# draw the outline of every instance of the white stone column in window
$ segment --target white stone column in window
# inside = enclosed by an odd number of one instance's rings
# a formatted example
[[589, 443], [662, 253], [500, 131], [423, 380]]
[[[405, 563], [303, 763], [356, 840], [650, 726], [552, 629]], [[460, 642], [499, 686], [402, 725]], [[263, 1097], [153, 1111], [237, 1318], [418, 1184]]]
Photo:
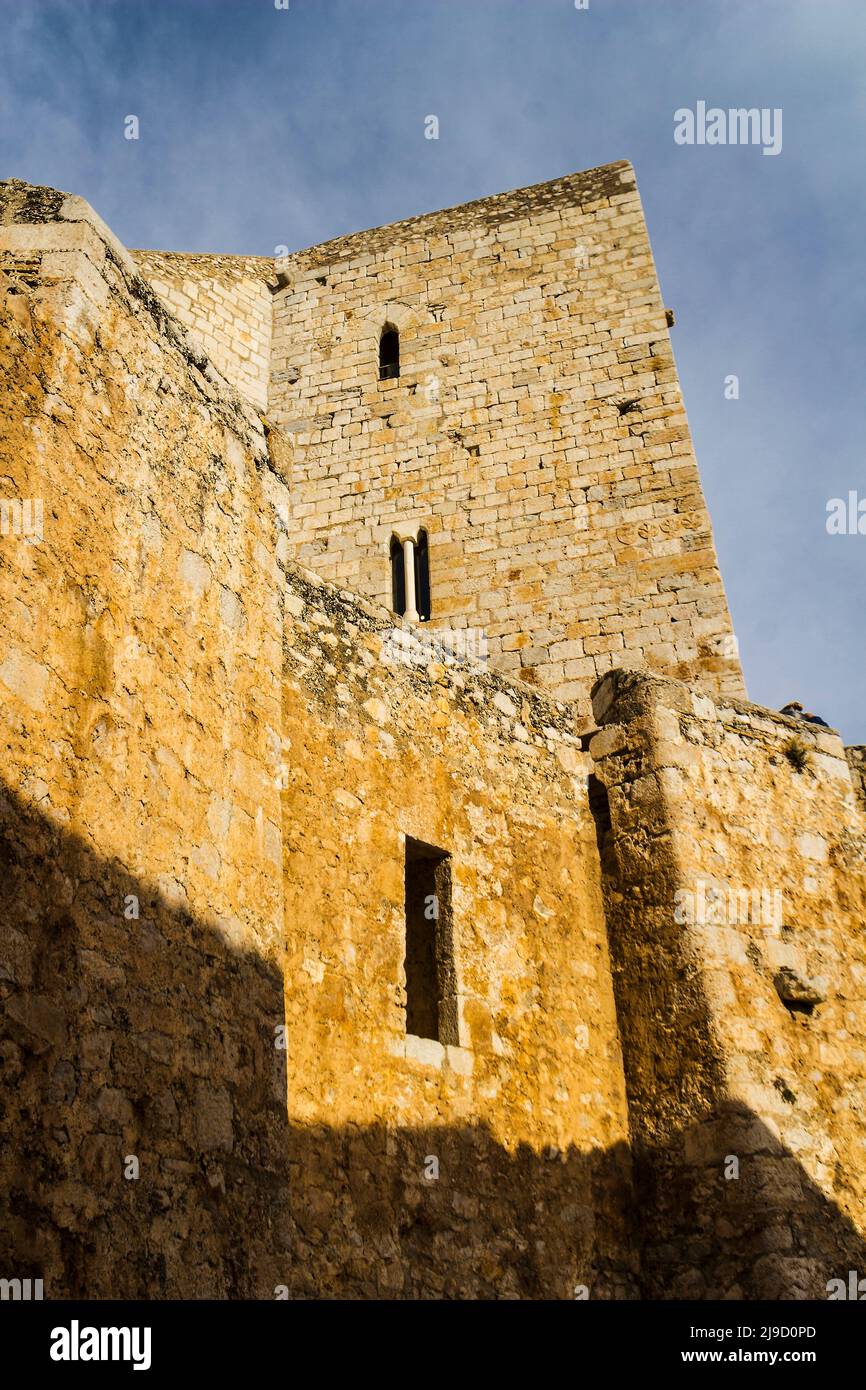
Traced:
[[415, 546], [414, 538], [405, 536], [402, 540], [404, 559], [405, 610], [403, 617], [410, 622], [416, 623], [420, 620], [416, 605], [415, 572], [414, 552]]

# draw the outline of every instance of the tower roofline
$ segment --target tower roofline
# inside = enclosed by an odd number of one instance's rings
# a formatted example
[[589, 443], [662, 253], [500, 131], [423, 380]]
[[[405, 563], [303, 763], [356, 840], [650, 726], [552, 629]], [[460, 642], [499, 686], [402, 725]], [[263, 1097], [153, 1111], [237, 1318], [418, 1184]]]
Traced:
[[584, 171], [568, 174], [546, 182], [522, 187], [424, 213], [405, 219], [357, 231], [289, 253], [284, 261], [303, 261], [307, 266], [356, 254], [366, 249], [378, 249], [381, 241], [403, 239], [414, 230], [435, 231], [437, 220], [441, 220], [443, 233], [480, 224], [497, 225], [505, 221], [534, 216], [561, 205], [592, 204], [635, 192], [636, 184], [634, 169], [630, 161], [622, 160]]

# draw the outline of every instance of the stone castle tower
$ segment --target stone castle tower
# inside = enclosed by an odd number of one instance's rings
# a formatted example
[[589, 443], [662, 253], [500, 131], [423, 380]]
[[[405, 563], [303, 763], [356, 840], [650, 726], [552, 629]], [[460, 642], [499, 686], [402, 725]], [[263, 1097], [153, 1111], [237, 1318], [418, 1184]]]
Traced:
[[43, 1278], [47, 1297], [826, 1297], [830, 1282], [864, 1266], [866, 1118], [866, 758], [833, 733], [747, 703], [633, 171], [624, 162], [270, 259], [127, 251], [81, 198], [15, 181], [0, 184], [0, 529], [2, 761], [0, 796], [0, 1058], [4, 1071], [0, 1190], [0, 1278]]
[[[293, 554], [327, 578], [390, 608], [392, 597], [389, 549], [392, 537], [428, 534], [434, 627], [481, 630], [493, 665], [566, 698], [587, 697], [592, 681], [615, 665], [634, 666], [697, 681], [713, 692], [745, 693], [670, 344], [668, 326], [632, 169], [623, 163], [341, 239], [285, 258], [274, 268], [241, 259], [142, 253], [138, 265], [185, 325], [199, 333], [228, 377], [262, 409], [291, 445], [289, 536]], [[379, 376], [379, 344], [386, 328], [399, 336], [399, 376]]]

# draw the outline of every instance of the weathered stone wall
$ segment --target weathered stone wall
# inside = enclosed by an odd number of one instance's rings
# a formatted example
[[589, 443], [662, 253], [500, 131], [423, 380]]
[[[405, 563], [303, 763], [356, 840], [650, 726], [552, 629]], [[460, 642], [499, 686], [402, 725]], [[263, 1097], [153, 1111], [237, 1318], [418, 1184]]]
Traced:
[[[279, 475], [280, 443], [220, 378], [85, 203], [48, 190], [2, 185], [2, 451], [0, 477], [10, 498], [43, 500], [42, 535], [0, 541], [2, 742], [0, 982], [4, 1079], [0, 1168], [0, 1262], [6, 1274], [44, 1278], [47, 1297], [272, 1297], [280, 1284], [296, 1295], [518, 1296], [634, 1293], [625, 1095], [583, 753], [574, 712], [491, 673], [388, 663], [390, 619], [286, 564], [289, 498]], [[403, 858], [405, 834], [426, 838], [452, 853], [460, 1046], [407, 1037], [403, 1004]]]
[[[0, 1263], [4, 1274], [43, 1275], [46, 1296], [256, 1296], [273, 1287], [282, 1266], [275, 1240], [287, 1191], [284, 1069], [272, 1033], [283, 1018], [280, 745], [281, 584], [276, 554], [288, 494], [271, 468], [261, 422], [189, 342], [116, 240], [81, 199], [13, 183], [0, 185], [0, 496], [43, 502], [42, 537], [0, 537], [0, 716], [2, 723], [0, 830], [0, 993], [3, 1002]], [[128, 1155], [139, 1161], [139, 1180], [124, 1178]]]
[[848, 746], [845, 750], [851, 773], [852, 783], [866, 806], [866, 746], [862, 745]]
[[272, 290], [276, 283], [274, 260], [260, 257], [145, 251], [130, 252], [140, 271], [229, 382], [261, 411], [267, 410], [272, 324]]
[[[271, 416], [294, 440], [291, 542], [298, 557], [322, 574], [390, 606], [389, 540], [396, 524], [410, 519], [428, 527], [435, 624], [485, 629], [495, 665], [579, 701], [589, 715], [588, 691], [596, 676], [614, 666], [636, 665], [742, 694], [742, 679], [671, 349], [669, 333], [633, 172], [625, 162], [327, 243], [279, 262], [289, 284], [275, 296]], [[378, 340], [386, 321], [400, 330], [401, 375], [396, 381], [378, 378]]]
[[[294, 492], [287, 441], [236, 393], [83, 200], [13, 182], [0, 184], [0, 720], [0, 1064], [0, 1264], [4, 1277], [43, 1277], [47, 1297], [162, 1297], [384, 1296], [599, 1297], [825, 1297], [827, 1281], [864, 1267], [866, 1098], [866, 811], [851, 778], [861, 762], [829, 731], [649, 675], [615, 671], [595, 688], [596, 732], [586, 753], [585, 710], [479, 664], [448, 664], [427, 649], [428, 628], [396, 638], [389, 613], [299, 567], [293, 559], [306, 462]], [[406, 1034], [404, 859], [407, 836], [450, 853], [457, 1040], [447, 1045]], [[735, 896], [721, 910], [709, 890], [720, 883]]]
[[643, 1290], [654, 1297], [827, 1297], [827, 1281], [863, 1267], [866, 1203], [862, 1158], [866, 1134], [866, 822], [852, 786], [843, 746], [835, 734], [739, 701], [718, 702], [676, 683], [616, 672], [600, 683], [593, 700], [602, 728], [589, 745], [607, 793], [595, 797], [606, 870], [608, 913], [640, 1199], [655, 1215], [644, 1227]]
[[[409, 1296], [572, 1297], [581, 1283], [597, 1298], [636, 1291], [628, 1217], [627, 1116], [592, 818], [586, 801], [587, 754], [581, 752], [574, 712], [475, 666], [450, 670], [419, 655], [419, 670], [388, 660], [389, 623], [319, 581], [292, 582], [287, 623], [284, 710], [288, 1074], [290, 1121], [320, 1139], [323, 1157], [293, 1174], [299, 1260], [287, 1282], [302, 1290]], [[405, 1004], [404, 848], [407, 835], [450, 852], [460, 1046], [407, 1036]], [[339, 1161], [329, 1156], [335, 1124], [349, 1136]], [[425, 1160], [440, 1164], [436, 1180], [425, 1179]]]

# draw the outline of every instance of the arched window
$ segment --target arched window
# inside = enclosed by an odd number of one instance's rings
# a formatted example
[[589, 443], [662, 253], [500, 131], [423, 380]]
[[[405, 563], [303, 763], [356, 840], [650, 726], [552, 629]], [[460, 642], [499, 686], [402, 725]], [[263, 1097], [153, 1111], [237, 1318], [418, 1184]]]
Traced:
[[399, 351], [399, 332], [391, 323], [386, 323], [381, 333], [379, 347], [379, 374], [380, 380], [395, 378], [400, 376]]
[[415, 538], [411, 534], [402, 536], [392, 535], [390, 545], [391, 578], [392, 582], [392, 606], [395, 613], [411, 622], [428, 621], [431, 616], [431, 599], [428, 538], [426, 530], [420, 529]]
[[405, 587], [405, 566], [403, 546], [397, 536], [392, 536], [390, 548], [392, 583], [392, 603], [393, 611], [400, 616], [404, 615], [406, 606]]
[[418, 539], [414, 549], [415, 579], [416, 607], [421, 621], [429, 621], [431, 614], [431, 603], [428, 538], [426, 530], [421, 529], [418, 534]]

